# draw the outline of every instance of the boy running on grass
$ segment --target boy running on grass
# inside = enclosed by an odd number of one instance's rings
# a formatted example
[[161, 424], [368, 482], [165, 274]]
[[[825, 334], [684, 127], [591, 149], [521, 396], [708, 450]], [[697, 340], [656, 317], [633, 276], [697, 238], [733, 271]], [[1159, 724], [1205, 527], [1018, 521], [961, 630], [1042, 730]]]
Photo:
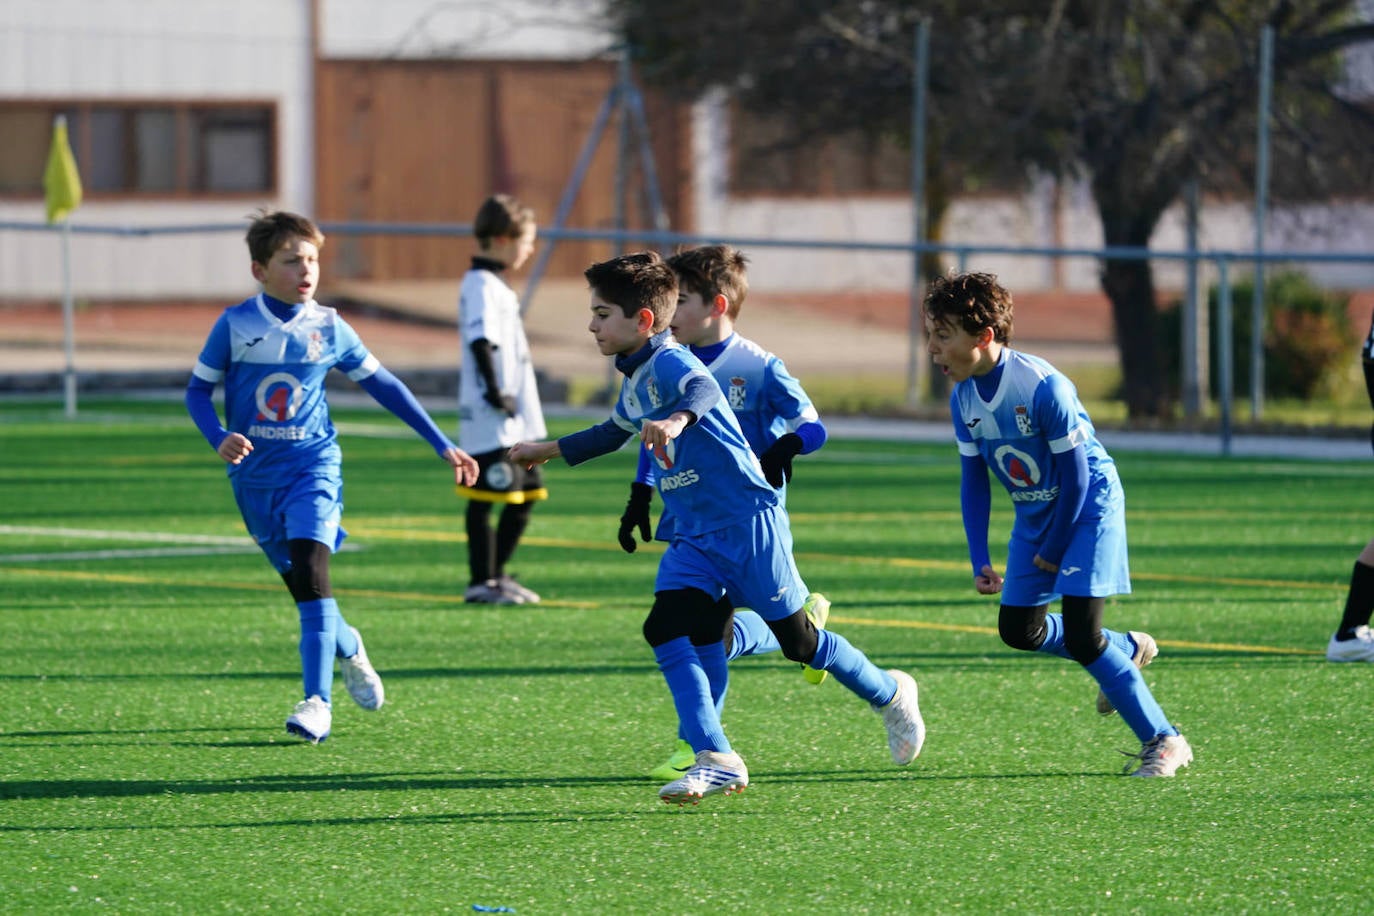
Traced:
[[674, 536], [659, 563], [654, 603], [643, 626], [696, 759], [687, 773], [658, 790], [664, 802], [693, 805], [706, 795], [741, 792], [749, 782], [746, 766], [725, 735], [714, 703], [726, 678], [726, 655], [721, 637], [729, 623], [730, 605], [721, 606], [720, 598], [759, 610], [788, 658], [831, 673], [883, 716], [894, 761], [907, 765], [919, 754], [926, 730], [918, 710], [916, 682], [905, 671], [882, 671], [834, 631], [816, 629], [801, 608], [808, 591], [793, 562], [788, 519], [715, 379], [700, 361], [673, 340], [668, 326], [676, 306], [678, 283], [673, 271], [656, 253], [643, 252], [592, 265], [585, 273], [591, 289], [591, 331], [602, 354], [613, 356], [625, 377], [610, 420], [554, 441], [519, 443], [511, 449], [511, 459], [533, 465], [561, 456], [571, 465], [614, 451], [634, 435], [655, 456], [658, 489], [675, 524]]
[[[1009, 647], [1067, 657], [1082, 665], [1101, 687], [1096, 708], [1105, 715], [1117, 710], [1141, 743], [1135, 777], [1171, 777], [1194, 758], [1189, 744], [1165, 716], [1139, 672], [1156, 654], [1156, 643], [1147, 633], [1119, 633], [1101, 628], [1106, 596], [1130, 593], [1123, 493], [1113, 460], [1099, 442], [1072, 383], [1045, 360], [1012, 349], [1012, 297], [991, 274], [969, 273], [936, 280], [926, 294], [924, 320], [932, 359], [955, 384], [949, 403], [962, 464], [961, 505], [975, 588], [982, 595], [1002, 594], [998, 632]], [[991, 564], [987, 543], [990, 502], [989, 472], [1006, 487], [1015, 510], [1004, 579]], [[1048, 603], [1062, 597], [1062, 614], [1047, 614]]]
[[[779, 493], [779, 504], [784, 504], [786, 485], [792, 477], [792, 458], [820, 449], [828, 435], [809, 396], [776, 356], [735, 332], [735, 324], [748, 291], [747, 259], [743, 253], [727, 245], [707, 245], [681, 251], [666, 260], [679, 280], [677, 306], [670, 324], [674, 339], [702, 361], [719, 383], [752, 450], [759, 456], [765, 478]], [[628, 553], [635, 550], [634, 528], [646, 542], [650, 531], [649, 509], [656, 475], [650, 451], [641, 449], [639, 467], [619, 532], [620, 543]], [[724, 637], [727, 659], [779, 651], [781, 647], [763, 619], [749, 608], [736, 608]], [[680, 727], [677, 745], [670, 757], [650, 772], [651, 777], [667, 782], [686, 773], [696, 758]], [[830, 605], [824, 594], [809, 594], [802, 608], [815, 626], [824, 628]], [[672, 515], [664, 512], [655, 535], [659, 541], [672, 541]], [[819, 685], [826, 677], [826, 671], [802, 667], [807, 682]], [[715, 698], [718, 715], [724, 710], [724, 693]]]
[[[370, 663], [359, 632], [346, 623], [333, 596], [329, 572], [331, 554], [343, 543], [341, 455], [326, 399], [325, 382], [330, 368], [338, 368], [383, 406], [416, 430], [453, 469], [456, 484], [471, 484], [477, 475], [477, 463], [445, 437], [406, 386], [379, 363], [337, 311], [315, 302], [323, 233], [306, 217], [281, 211], [263, 213], [251, 223], [247, 236], [252, 272], [263, 291], [224, 311], [211, 330], [186, 388], [185, 404], [198, 429], [225, 463], [232, 490], [247, 528], [287, 586], [298, 608], [304, 696], [286, 720], [286, 731], [314, 744], [327, 739], [332, 729], [331, 693], [334, 660], [337, 656], [349, 694], [363, 709], [376, 710], [384, 703], [383, 683]], [[224, 384], [225, 422], [222, 426], [211, 398], [216, 384]]]

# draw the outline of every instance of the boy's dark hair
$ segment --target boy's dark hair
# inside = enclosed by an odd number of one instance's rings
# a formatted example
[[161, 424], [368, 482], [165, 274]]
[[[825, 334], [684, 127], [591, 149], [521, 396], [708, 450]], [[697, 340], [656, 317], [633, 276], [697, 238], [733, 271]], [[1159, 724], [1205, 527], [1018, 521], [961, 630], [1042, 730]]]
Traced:
[[265, 265], [270, 261], [274, 253], [291, 239], [298, 238], [309, 241], [319, 248], [323, 247], [325, 236], [316, 224], [307, 217], [286, 211], [259, 210], [255, 215], [246, 234], [246, 240], [253, 262]]
[[972, 335], [977, 335], [983, 328], [992, 327], [996, 342], [1007, 344], [1011, 342], [1013, 322], [1013, 303], [1011, 293], [1000, 284], [994, 274], [971, 272], [938, 278], [931, 283], [924, 300], [925, 315], [934, 324], [960, 328]]
[[624, 255], [592, 265], [583, 272], [590, 287], [602, 301], [619, 307], [628, 318], [636, 315], [640, 309], [649, 309], [654, 315], [653, 331], [657, 333], [667, 328], [675, 311], [678, 291], [677, 275], [656, 252], [647, 251]]
[[484, 248], [491, 240], [521, 237], [536, 221], [532, 208], [523, 205], [512, 196], [505, 194], [496, 194], [486, 199], [479, 208], [473, 222], [473, 235]]
[[744, 254], [731, 246], [718, 244], [682, 250], [666, 261], [678, 276], [681, 288], [698, 294], [707, 303], [719, 295], [724, 295], [729, 303], [727, 314], [733, 320], [737, 317], [748, 290], [747, 268], [748, 260]]

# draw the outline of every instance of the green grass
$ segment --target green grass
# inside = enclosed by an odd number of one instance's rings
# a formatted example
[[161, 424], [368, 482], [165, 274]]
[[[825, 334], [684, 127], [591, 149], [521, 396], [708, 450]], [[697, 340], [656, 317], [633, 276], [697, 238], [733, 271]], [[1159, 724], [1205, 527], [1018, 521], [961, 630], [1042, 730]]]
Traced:
[[[835, 600], [831, 624], [883, 666], [907, 668], [919, 679], [930, 736], [920, 760], [904, 770], [890, 764], [879, 719], [832, 681], [815, 689], [777, 655], [735, 663], [725, 724], [752, 771], [748, 792], [681, 810], [661, 805], [644, 773], [671, 749], [675, 717], [639, 630], [652, 588], [656, 550], [623, 555], [614, 540], [632, 469], [630, 453], [547, 473], [552, 499], [537, 509], [514, 569], [547, 600], [522, 609], [465, 606], [461, 507], [443, 466], [385, 413], [341, 410], [351, 550], [336, 557], [333, 582], [348, 620], [362, 629], [389, 692], [385, 709], [365, 714], [339, 693], [332, 738], [316, 748], [290, 740], [281, 726], [299, 692], [295, 608], [260, 554], [151, 555], [151, 548], [224, 549], [242, 534], [222, 468], [175, 404], [86, 401], [70, 423], [50, 404], [0, 405], [0, 644], [7, 648], [0, 686], [0, 887], [6, 912], [325, 910], [399, 913], [472, 912], [473, 903], [537, 913], [920, 912], [1352, 912], [1369, 906], [1361, 877], [1374, 853], [1368, 776], [1374, 666], [1331, 666], [1319, 655], [1339, 615], [1351, 562], [1371, 531], [1367, 464], [1117, 454], [1128, 494], [1136, 594], [1109, 603], [1107, 624], [1154, 633], [1162, 655], [1145, 673], [1166, 711], [1191, 739], [1198, 759], [1175, 780], [1125, 780], [1116, 773], [1135, 743], [1119, 718], [1097, 717], [1091, 680], [1072, 664], [1005, 650], [995, 635], [996, 604], [972, 591], [963, 547], [953, 446], [841, 441], [799, 461], [790, 500], [800, 565], [809, 583]], [[993, 545], [1004, 540], [1009, 508], [996, 502]]]

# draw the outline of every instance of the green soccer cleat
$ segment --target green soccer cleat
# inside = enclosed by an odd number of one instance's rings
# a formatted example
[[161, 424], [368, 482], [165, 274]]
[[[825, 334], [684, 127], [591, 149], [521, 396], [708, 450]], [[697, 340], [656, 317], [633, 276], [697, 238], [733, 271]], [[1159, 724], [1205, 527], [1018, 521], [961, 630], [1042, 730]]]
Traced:
[[[824, 629], [827, 621], [830, 609], [830, 602], [822, 593], [811, 593], [802, 607], [808, 618], [817, 629]], [[828, 676], [828, 672], [821, 669], [816, 669], [803, 665], [803, 675], [807, 682], [816, 685], [822, 684]]]
[[673, 781], [683, 776], [696, 763], [696, 756], [689, 743], [684, 740], [678, 739], [675, 748], [668, 760], [655, 768], [649, 773], [650, 777], [661, 782]]

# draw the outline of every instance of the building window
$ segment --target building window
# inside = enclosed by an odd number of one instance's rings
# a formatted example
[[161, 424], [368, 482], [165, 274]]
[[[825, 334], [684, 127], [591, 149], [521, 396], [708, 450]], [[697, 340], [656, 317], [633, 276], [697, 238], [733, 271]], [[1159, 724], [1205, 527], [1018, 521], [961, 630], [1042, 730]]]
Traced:
[[91, 102], [40, 103], [0, 101], [0, 135], [7, 139], [0, 147], [0, 196], [42, 196], [42, 176], [56, 114], [67, 115], [70, 140], [86, 194], [93, 199], [128, 197], [206, 197], [274, 194], [276, 189], [276, 109], [273, 103]]

